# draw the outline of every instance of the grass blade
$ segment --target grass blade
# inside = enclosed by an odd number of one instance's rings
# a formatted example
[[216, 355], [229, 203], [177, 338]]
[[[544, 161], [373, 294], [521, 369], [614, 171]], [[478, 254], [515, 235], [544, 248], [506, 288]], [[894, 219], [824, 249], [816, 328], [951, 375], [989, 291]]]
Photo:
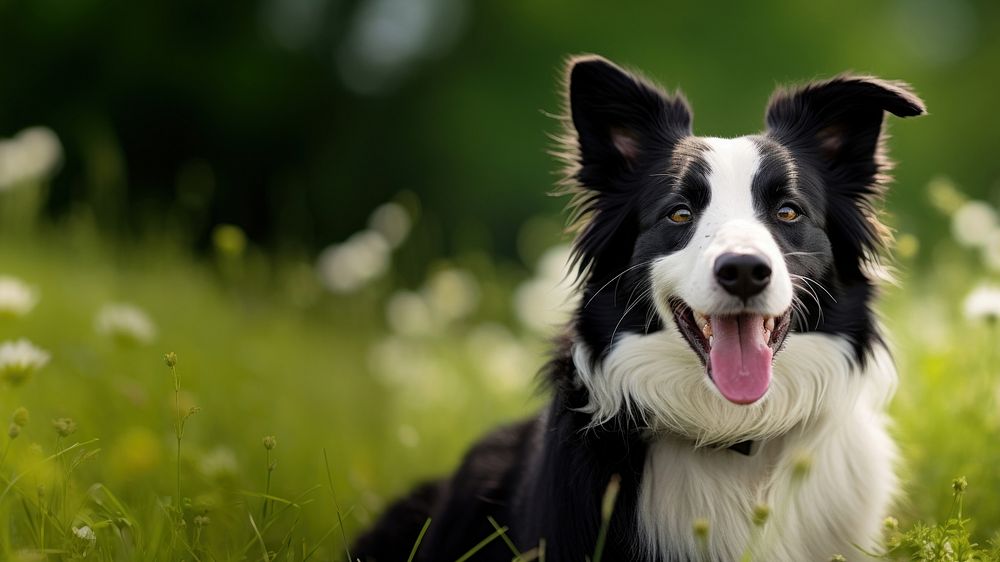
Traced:
[[515, 556], [514, 561], [519, 562], [523, 559], [523, 555], [516, 547], [506, 534], [505, 532], [502, 532], [500, 526], [492, 516], [488, 516], [487, 518], [496, 531], [501, 531], [501, 535], [501, 537], [508, 547]]
[[270, 559], [266, 544], [252, 516], [252, 514], [248, 513], [249, 520], [252, 527], [261, 547], [263, 552], [264, 562], [270, 562]]
[[456, 560], [456, 562], [464, 562], [470, 558], [487, 545], [501, 535], [507, 530], [507, 526], [499, 529], [484, 539]]
[[[306, 562], [314, 556], [316, 552], [318, 552], [322, 544], [341, 524], [339, 522], [331, 528], [317, 541], [315, 546], [302, 558], [302, 562]], [[346, 515], [350, 515], [353, 511], [353, 507], [348, 509]]]
[[431, 523], [431, 518], [428, 517], [423, 526], [419, 534], [407, 560], [407, 562], [413, 562], [413, 561], [424, 536]]
[[616, 498], [620, 489], [620, 483], [621, 479], [618, 474], [613, 474], [603, 496], [602, 505], [602, 519], [595, 548], [594, 556], [592, 558], [592, 562], [601, 562], [602, 555], [605, 547], [606, 538]]
[[346, 553], [348, 562], [352, 561], [353, 559], [350, 554], [348, 541], [344, 527], [342, 515], [337, 501], [332, 479], [332, 474], [329, 463], [328, 456], [326, 449], [324, 448], [323, 450], [326, 472], [328, 479], [331, 495], [337, 516], [339, 525], [341, 532], [345, 553]]
[[75, 443], [68, 447], [43, 459], [28, 469], [11, 479], [8, 484], [0, 495], [0, 504], [6, 496], [19, 480], [40, 466], [50, 461], [61, 457], [67, 453], [98, 441], [100, 439], [94, 438], [87, 441]]

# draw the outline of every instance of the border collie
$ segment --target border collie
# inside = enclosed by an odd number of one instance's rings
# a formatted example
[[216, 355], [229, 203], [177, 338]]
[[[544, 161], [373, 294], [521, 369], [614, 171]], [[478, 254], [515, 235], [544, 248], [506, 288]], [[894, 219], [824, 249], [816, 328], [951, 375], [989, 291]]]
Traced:
[[[904, 118], [925, 113], [923, 102], [904, 83], [851, 74], [775, 92], [768, 105], [763, 133], [731, 139], [693, 136], [688, 102], [598, 56], [584, 56], [569, 61], [564, 157], [576, 235], [574, 253], [581, 303], [544, 372], [554, 398], [536, 418], [495, 432], [475, 445], [452, 477], [424, 485], [392, 507], [355, 545], [354, 555], [362, 561], [405, 561], [426, 518], [433, 520], [416, 556], [419, 561], [453, 561], [495, 531], [488, 517], [507, 527], [507, 538], [523, 552], [544, 543], [546, 561], [582, 562], [592, 556], [602, 520], [602, 497], [613, 477], [620, 485], [607, 535], [604, 560], [735, 561], [749, 551], [755, 560], [785, 562], [825, 561], [838, 553], [855, 560], [863, 549], [876, 549], [881, 523], [896, 489], [895, 446], [886, 429], [885, 409], [898, 378], [872, 308], [889, 234], [878, 218], [889, 166], [883, 148], [885, 112]], [[475, 554], [474, 560], [510, 561], [512, 549], [499, 538]]]

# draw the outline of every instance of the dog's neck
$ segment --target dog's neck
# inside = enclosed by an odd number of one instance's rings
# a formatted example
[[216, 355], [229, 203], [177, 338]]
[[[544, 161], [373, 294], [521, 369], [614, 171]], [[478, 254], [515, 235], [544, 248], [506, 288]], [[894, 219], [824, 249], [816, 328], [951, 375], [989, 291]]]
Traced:
[[[641, 428], [648, 428], [651, 433], [677, 435], [696, 442], [697, 448], [719, 445], [726, 447], [749, 440], [769, 440], [799, 429], [802, 423], [816, 423], [833, 413], [842, 412], [854, 404], [859, 390], [844, 373], [859, 373], [849, 342], [839, 337], [823, 334], [790, 334], [775, 364], [771, 391], [760, 403], [747, 406], [733, 406], [721, 398], [710, 383], [704, 367], [691, 352], [686, 343], [671, 329], [651, 334], [626, 334], [619, 337], [607, 355], [595, 361], [586, 345], [576, 340], [572, 348], [572, 361], [578, 387], [586, 391], [587, 402], [579, 407], [580, 411], [591, 414], [591, 426], [601, 425], [623, 414]], [[736, 450], [754, 450], [751, 444], [741, 444]]]
[[760, 450], [767, 440], [755, 439], [749, 439], [733, 443], [713, 444], [700, 443], [683, 435], [667, 431], [653, 431], [645, 430], [643, 434], [643, 439], [646, 443], [653, 444], [662, 440], [670, 441], [679, 447], [684, 447], [694, 450], [702, 449], [712, 451], [729, 451], [745, 457], [754, 457]]

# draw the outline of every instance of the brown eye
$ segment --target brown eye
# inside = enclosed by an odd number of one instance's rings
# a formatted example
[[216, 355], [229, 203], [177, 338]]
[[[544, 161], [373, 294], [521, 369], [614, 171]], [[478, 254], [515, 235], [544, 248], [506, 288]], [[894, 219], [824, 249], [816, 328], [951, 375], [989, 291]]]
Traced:
[[670, 211], [668, 216], [669, 220], [678, 224], [688, 223], [693, 219], [693, 215], [690, 209], [684, 206], [679, 206]]
[[793, 222], [797, 220], [801, 215], [799, 211], [793, 206], [789, 205], [783, 205], [776, 213], [777, 218], [785, 222]]

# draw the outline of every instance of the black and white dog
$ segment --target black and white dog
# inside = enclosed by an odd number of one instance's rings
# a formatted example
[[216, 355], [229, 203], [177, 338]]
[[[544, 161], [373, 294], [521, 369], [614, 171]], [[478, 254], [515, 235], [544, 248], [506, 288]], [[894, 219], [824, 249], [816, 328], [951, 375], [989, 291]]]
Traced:
[[[897, 379], [872, 309], [888, 234], [878, 217], [889, 165], [882, 148], [884, 112], [907, 118], [925, 113], [921, 100], [904, 84], [851, 74], [774, 93], [768, 106], [764, 133], [732, 139], [692, 136], [692, 114], [685, 100], [597, 56], [573, 59], [569, 66], [565, 151], [578, 235], [574, 246], [582, 296], [578, 310], [546, 371], [554, 395], [550, 405], [535, 419], [497, 431], [474, 446], [452, 478], [424, 485], [395, 505], [357, 543], [353, 554], [362, 560], [405, 561], [426, 518], [433, 520], [416, 558], [436, 562], [456, 559], [494, 531], [488, 515], [509, 528], [507, 535], [523, 552], [544, 543], [546, 561], [582, 562], [593, 553], [601, 519], [601, 498], [614, 474], [621, 479], [603, 560], [733, 561], [750, 549], [755, 560], [783, 562], [826, 561], [836, 554], [857, 559], [860, 548], [873, 548], [896, 487], [893, 465], [897, 450], [886, 430], [885, 408]], [[498, 539], [476, 554], [475, 560], [511, 561], [511, 549]], [[759, 527], [751, 520], [757, 505], [770, 506], [770, 517]], [[707, 537], [692, 530], [698, 520], [707, 522]]]

